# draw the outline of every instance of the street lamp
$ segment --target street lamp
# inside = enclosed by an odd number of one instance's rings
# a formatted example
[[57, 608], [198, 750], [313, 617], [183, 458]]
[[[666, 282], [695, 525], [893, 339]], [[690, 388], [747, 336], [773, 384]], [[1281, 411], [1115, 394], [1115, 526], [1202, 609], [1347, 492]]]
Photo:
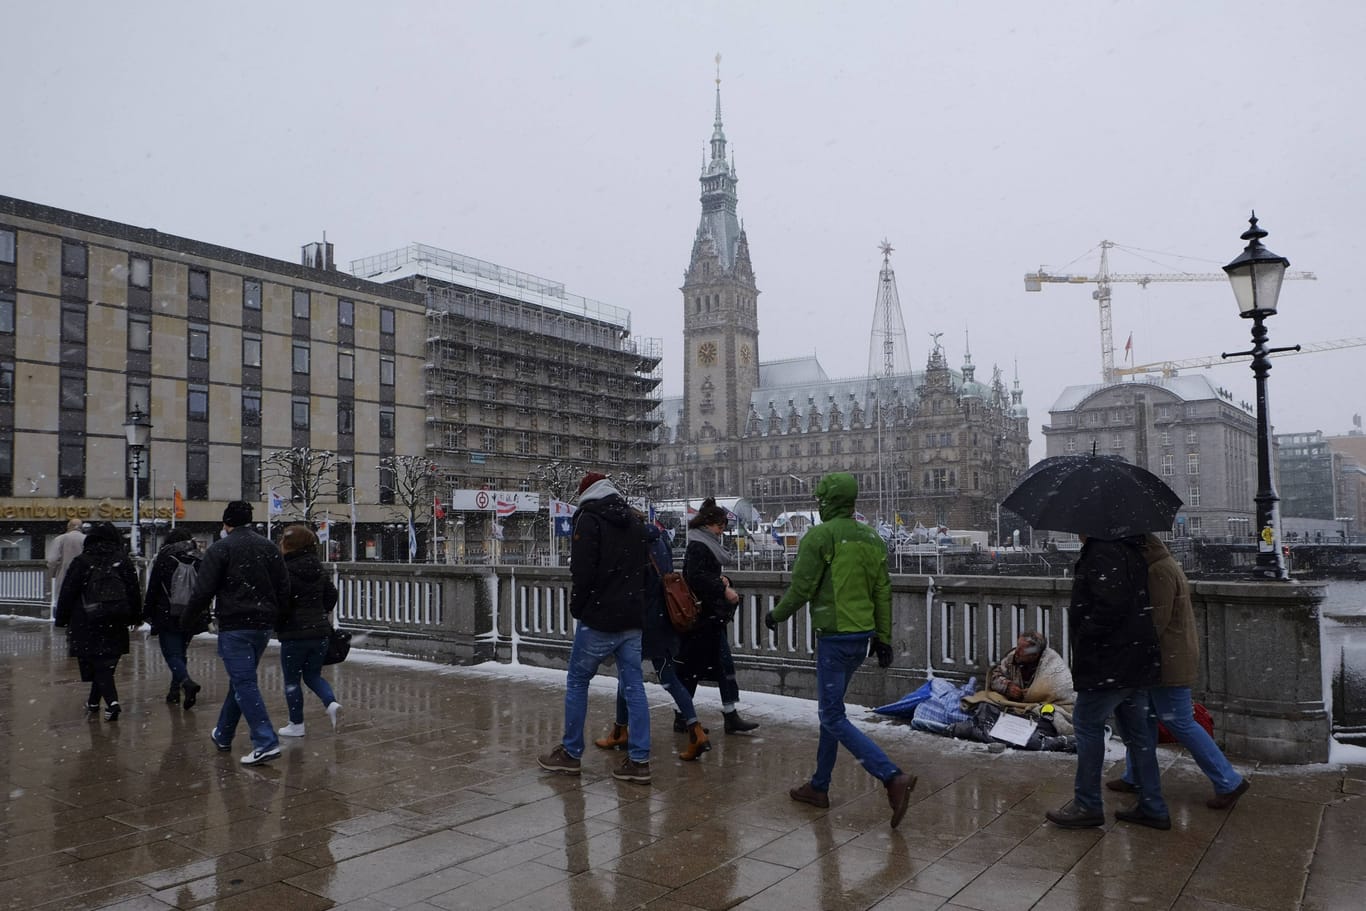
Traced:
[[133, 482], [132, 493], [132, 526], [130, 538], [132, 556], [136, 557], [140, 556], [140, 522], [139, 485], [143, 456], [149, 444], [152, 428], [151, 417], [136, 407], [128, 415], [124, 427], [128, 449], [128, 463]]
[[1279, 293], [1289, 261], [1263, 247], [1260, 240], [1268, 234], [1260, 228], [1254, 211], [1249, 220], [1250, 227], [1240, 237], [1249, 243], [1240, 255], [1223, 268], [1229, 276], [1241, 317], [1252, 320], [1252, 348], [1247, 351], [1222, 354], [1223, 358], [1251, 355], [1256, 388], [1257, 452], [1258, 487], [1255, 496], [1258, 531], [1255, 575], [1261, 578], [1289, 581], [1289, 576], [1281, 546], [1279, 500], [1271, 475], [1271, 434], [1267, 390], [1267, 376], [1271, 368], [1269, 356], [1279, 352], [1300, 350], [1300, 346], [1269, 348], [1265, 319], [1276, 313]]

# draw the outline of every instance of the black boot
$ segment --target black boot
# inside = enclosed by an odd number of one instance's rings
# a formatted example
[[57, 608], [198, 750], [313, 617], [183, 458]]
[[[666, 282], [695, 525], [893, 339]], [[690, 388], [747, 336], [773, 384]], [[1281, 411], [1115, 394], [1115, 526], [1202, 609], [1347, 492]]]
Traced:
[[184, 684], [184, 698], [183, 707], [186, 709], [192, 708], [196, 702], [198, 693], [203, 688], [199, 684], [192, 680], [187, 678]]
[[737, 709], [729, 712], [723, 712], [724, 724], [725, 733], [729, 734], [750, 732], [756, 729], [760, 726], [758, 723], [747, 721], [740, 716]]
[[172, 705], [176, 705], [180, 704], [181, 698], [181, 690], [179, 684], [172, 683], [165, 698], [166, 703]]
[[673, 730], [678, 733], [685, 733], [689, 730], [682, 714], [676, 711], [674, 713]]

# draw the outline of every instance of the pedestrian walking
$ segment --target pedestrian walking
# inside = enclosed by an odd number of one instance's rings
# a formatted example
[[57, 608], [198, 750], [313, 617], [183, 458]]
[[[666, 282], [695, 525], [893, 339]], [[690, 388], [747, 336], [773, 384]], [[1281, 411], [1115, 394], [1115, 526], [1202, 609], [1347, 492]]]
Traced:
[[740, 695], [733, 658], [728, 641], [728, 626], [734, 618], [741, 597], [722, 570], [735, 558], [724, 546], [723, 535], [729, 521], [729, 513], [711, 498], [707, 498], [689, 522], [683, 572], [684, 578], [701, 604], [696, 626], [684, 635], [679, 661], [681, 678], [691, 696], [702, 679], [715, 680], [721, 700], [725, 734], [749, 733], [761, 725], [741, 717], [738, 708]]
[[278, 731], [281, 736], [300, 737], [305, 735], [303, 686], [307, 686], [321, 701], [335, 731], [341, 708], [328, 681], [321, 675], [332, 625], [331, 614], [338, 600], [338, 591], [318, 558], [319, 538], [309, 527], [303, 524], [292, 524], [284, 530], [279, 543], [289, 577], [289, 604], [276, 620], [276, 635], [281, 644], [281, 665], [289, 722]]
[[[1154, 623], [1161, 649], [1161, 683], [1147, 690], [1150, 703], [1149, 724], [1152, 739], [1156, 742], [1159, 720], [1174, 738], [1186, 748], [1214, 787], [1214, 796], [1205, 803], [1209, 808], [1219, 810], [1232, 808], [1251, 784], [1234, 769], [1207, 731], [1195, 721], [1191, 688], [1196, 679], [1199, 660], [1199, 635], [1190, 596], [1189, 583], [1180, 565], [1160, 539], [1149, 533], [1143, 537], [1140, 549], [1147, 564], [1147, 579]], [[1111, 791], [1135, 792], [1134, 757], [1127, 757], [1124, 776], [1106, 782]]]
[[[677, 674], [675, 659], [680, 647], [680, 637], [673, 627], [666, 605], [662, 577], [673, 571], [672, 553], [666, 536], [655, 524], [645, 524], [645, 530], [651, 566], [645, 575], [645, 603], [642, 636], [642, 655], [650, 660], [659, 682], [675, 701], [675, 730], [688, 734], [688, 744], [678, 755], [683, 761], [694, 761], [711, 749], [709, 733], [698, 720], [691, 696]], [[605, 749], [623, 749], [628, 745], [629, 717], [624, 688], [619, 677], [615, 720], [608, 735], [593, 742], [597, 747]]]
[[887, 547], [875, 530], [853, 518], [858, 489], [856, 477], [848, 473], [829, 473], [815, 486], [821, 521], [801, 538], [789, 588], [763, 620], [771, 631], [809, 602], [816, 647], [819, 733], [815, 771], [809, 781], [788, 790], [793, 800], [828, 809], [828, 793], [839, 746], [843, 745], [885, 788], [891, 811], [890, 827], [896, 828], [904, 817], [917, 779], [894, 764], [882, 749], [848, 719], [843, 698], [855, 673], [869, 655], [874, 655], [881, 669], [892, 665], [891, 586], [886, 559]]
[[1142, 535], [1109, 540], [1082, 535], [1083, 544], [1075, 569], [1068, 615], [1073, 679], [1077, 693], [1073, 716], [1077, 755], [1073, 799], [1057, 810], [1046, 811], [1046, 818], [1064, 828], [1095, 827], [1105, 823], [1101, 784], [1105, 752], [1105, 721], [1113, 714], [1132, 761], [1131, 770], [1138, 801], [1133, 807], [1115, 811], [1116, 819], [1159, 829], [1170, 829], [1169, 811], [1162, 795], [1155, 746], [1154, 727], [1150, 726], [1148, 689], [1161, 680], [1160, 652], [1149, 600], [1147, 563], [1141, 550]]
[[83, 551], [85, 535], [83, 531], [83, 521], [78, 518], [70, 518], [64, 533], [57, 536], [50, 542], [46, 553], [49, 575], [53, 582], [53, 599], [54, 603], [61, 590], [66, 573], [71, 564]]
[[169, 532], [153, 563], [148, 579], [144, 608], [152, 635], [157, 637], [160, 651], [171, 673], [171, 681], [166, 697], [167, 704], [192, 708], [202, 687], [189, 676], [187, 661], [189, 645], [194, 635], [208, 630], [204, 621], [187, 630], [182, 628], [182, 619], [193, 593], [199, 565], [203, 555], [191, 533], [181, 526]]
[[584, 742], [588, 685], [601, 663], [610, 656], [615, 658], [619, 683], [627, 702], [627, 755], [611, 774], [620, 780], [645, 784], [650, 783], [650, 724], [641, 666], [641, 646], [648, 558], [643, 524], [610, 480], [602, 473], [588, 472], [580, 482], [571, 543], [571, 615], [578, 621], [567, 670], [564, 732], [561, 742], [537, 760], [542, 769], [567, 774], [580, 774]]
[[229, 689], [210, 737], [218, 751], [229, 752], [239, 721], [245, 716], [254, 748], [239, 759], [243, 765], [256, 765], [280, 757], [279, 741], [260, 692], [257, 676], [258, 667], [279, 613], [289, 605], [289, 579], [280, 551], [270, 541], [250, 528], [253, 516], [251, 503], [232, 500], [222, 515], [224, 536], [210, 545], [200, 565], [194, 594], [182, 620], [182, 630], [194, 629], [205, 620], [212, 600], [218, 629], [218, 652], [229, 678]]
[[112, 721], [119, 719], [121, 708], [114, 675], [121, 656], [129, 652], [129, 629], [142, 623], [142, 600], [136, 571], [118, 530], [110, 522], [94, 524], [83, 540], [81, 553], [65, 568], [62, 585], [54, 611], [54, 625], [67, 629], [68, 654], [77, 659], [81, 681], [92, 684], [84, 709], [92, 717], [98, 713], [103, 698], [106, 719]]

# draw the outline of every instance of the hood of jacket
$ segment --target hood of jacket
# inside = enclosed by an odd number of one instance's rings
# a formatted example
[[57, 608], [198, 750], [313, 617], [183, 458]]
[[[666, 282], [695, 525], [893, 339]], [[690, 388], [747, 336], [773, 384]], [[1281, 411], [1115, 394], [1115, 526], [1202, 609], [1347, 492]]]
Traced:
[[815, 491], [821, 518], [824, 523], [837, 518], [852, 518], [858, 491], [857, 480], [851, 473], [829, 473], [819, 481]]
[[[580, 498], [580, 510], [591, 513], [603, 521], [620, 528], [630, 527], [635, 517], [634, 512], [613, 486], [608, 494], [600, 497], [595, 497], [585, 502]], [[610, 482], [602, 481], [590, 487], [585, 496], [602, 484], [607, 484], [610, 488]]]
[[1145, 561], [1150, 566], [1166, 558], [1171, 557], [1171, 553], [1164, 543], [1153, 534], [1147, 534], [1142, 537], [1138, 545]]
[[316, 554], [310, 550], [302, 550], [283, 555], [288, 572], [293, 576], [297, 576], [302, 581], [311, 582], [323, 576], [324, 570]]
[[612, 496], [621, 497], [621, 493], [609, 479], [604, 478], [595, 482], [578, 495], [578, 502], [581, 507], [591, 501], [602, 499]]

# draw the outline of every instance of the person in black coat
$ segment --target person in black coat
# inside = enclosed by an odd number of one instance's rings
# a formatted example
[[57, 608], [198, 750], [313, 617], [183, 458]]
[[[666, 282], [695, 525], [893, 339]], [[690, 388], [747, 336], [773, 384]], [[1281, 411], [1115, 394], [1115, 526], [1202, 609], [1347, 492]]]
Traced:
[[722, 537], [729, 520], [729, 513], [708, 497], [688, 525], [688, 542], [685, 554], [683, 576], [701, 604], [698, 621], [694, 629], [684, 636], [679, 661], [679, 675], [691, 695], [701, 679], [716, 680], [720, 693], [726, 734], [745, 733], [758, 728], [759, 724], [745, 719], [738, 713], [739, 689], [727, 634], [727, 626], [733, 619], [740, 597], [721, 570], [733, 558], [724, 547]]
[[318, 557], [319, 540], [314, 532], [304, 524], [293, 524], [286, 528], [279, 543], [290, 580], [288, 605], [276, 621], [276, 635], [281, 644], [281, 666], [290, 723], [278, 729], [282, 736], [301, 737], [305, 735], [303, 684], [322, 701], [334, 731], [338, 724], [338, 714], [341, 708], [328, 682], [321, 674], [328, 647], [328, 639], [333, 627], [331, 615], [338, 600], [338, 591]]
[[1073, 681], [1077, 692], [1073, 715], [1077, 758], [1073, 800], [1058, 810], [1046, 812], [1047, 819], [1064, 828], [1098, 827], [1105, 822], [1101, 783], [1105, 752], [1105, 722], [1113, 712], [1129, 755], [1139, 799], [1134, 808], [1117, 810], [1115, 818], [1159, 829], [1170, 829], [1170, 817], [1162, 796], [1153, 733], [1148, 721], [1149, 702], [1147, 688], [1161, 683], [1161, 655], [1147, 585], [1147, 562], [1140, 548], [1142, 536], [1111, 540], [1085, 538], [1075, 569], [1071, 600], [1068, 610]]
[[[707, 731], [698, 721], [691, 695], [678, 676], [674, 660], [680, 649], [680, 637], [672, 625], [666, 604], [662, 577], [673, 571], [672, 554], [667, 537], [658, 526], [646, 523], [645, 530], [652, 565], [646, 574], [644, 624], [642, 632], [642, 655], [650, 660], [660, 683], [676, 702], [675, 729], [689, 734], [689, 743], [678, 756], [685, 761], [694, 761], [711, 748]], [[628, 712], [624, 690], [619, 680], [615, 721], [608, 735], [595, 741], [595, 745], [604, 749], [624, 749], [628, 741]]]
[[[68, 655], [77, 659], [82, 681], [92, 683], [85, 707], [87, 714], [98, 713], [101, 698], [105, 700], [107, 720], [117, 720], [121, 712], [114, 674], [121, 656], [129, 652], [129, 629], [142, 623], [142, 600], [136, 570], [118, 531], [110, 522], [94, 524], [86, 536], [81, 554], [75, 558], [65, 575], [54, 612], [54, 626], [67, 628]], [[96, 616], [87, 609], [87, 603], [91, 604]]]
[[202, 623], [187, 632], [181, 629], [181, 616], [186, 606], [171, 604], [172, 582], [179, 565], [197, 566], [203, 556], [192, 534], [184, 528], [175, 528], [170, 531], [153, 564], [148, 579], [144, 608], [147, 621], [151, 627], [151, 635], [157, 636], [160, 650], [172, 674], [172, 679], [166, 698], [167, 704], [181, 704], [184, 690], [183, 707], [188, 709], [194, 706], [202, 686], [189, 677], [187, 663], [188, 647], [194, 635], [207, 630], [207, 625]]

